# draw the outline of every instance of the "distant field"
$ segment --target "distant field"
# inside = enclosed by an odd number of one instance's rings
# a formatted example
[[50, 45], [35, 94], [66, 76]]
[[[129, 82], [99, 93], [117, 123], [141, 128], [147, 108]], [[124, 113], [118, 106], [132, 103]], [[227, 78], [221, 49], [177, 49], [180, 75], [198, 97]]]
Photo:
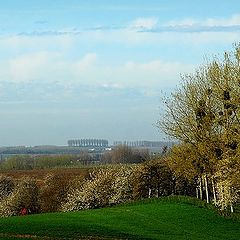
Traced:
[[218, 240], [222, 239], [227, 240], [240, 240], [240, 222], [224, 218], [218, 215], [211, 210], [204, 208], [198, 207], [189, 203], [176, 201], [152, 200], [108, 208], [67, 213], [56, 213], [33, 215], [0, 219], [0, 239], [145, 239], [178, 240], [185, 239], [192, 240], [190, 239]]
[[80, 175], [85, 176], [91, 168], [89, 167], [83, 167], [79, 168], [64, 168], [48, 169], [44, 169], [24, 170], [0, 170], [0, 175], [3, 175], [15, 178], [16, 179], [22, 178], [22, 177], [26, 176], [34, 178], [38, 180], [40, 180], [44, 179], [47, 175], [52, 174], [60, 174], [69, 178], [73, 178]]

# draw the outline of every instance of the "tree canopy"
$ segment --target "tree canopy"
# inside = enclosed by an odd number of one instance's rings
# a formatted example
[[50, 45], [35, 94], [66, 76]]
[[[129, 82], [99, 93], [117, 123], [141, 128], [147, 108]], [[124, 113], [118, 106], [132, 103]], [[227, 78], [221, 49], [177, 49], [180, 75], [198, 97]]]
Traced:
[[[239, 171], [240, 162], [239, 158], [240, 148], [239, 144], [240, 140], [240, 45], [235, 44], [233, 50], [229, 52], [225, 52], [222, 58], [214, 56], [213, 60], [200, 67], [194, 73], [182, 75], [182, 85], [174, 91], [171, 96], [165, 99], [166, 111], [159, 121], [159, 126], [165, 133], [178, 140], [182, 143], [181, 150], [189, 153], [188, 157], [179, 151], [177, 156], [183, 155], [177, 160], [176, 149], [173, 150], [174, 159], [172, 159], [171, 165], [178, 169], [182, 164], [183, 156], [185, 159], [184, 165], [189, 168], [189, 173], [195, 172], [196, 176], [204, 179], [207, 199], [208, 201], [208, 183], [210, 178], [213, 186], [214, 201], [217, 202], [215, 191], [218, 191], [219, 202], [226, 202], [222, 205], [222, 209], [228, 205], [232, 206], [233, 200], [239, 196], [239, 189], [235, 189], [239, 182], [239, 175], [235, 174]], [[174, 160], [177, 164], [173, 165]]]

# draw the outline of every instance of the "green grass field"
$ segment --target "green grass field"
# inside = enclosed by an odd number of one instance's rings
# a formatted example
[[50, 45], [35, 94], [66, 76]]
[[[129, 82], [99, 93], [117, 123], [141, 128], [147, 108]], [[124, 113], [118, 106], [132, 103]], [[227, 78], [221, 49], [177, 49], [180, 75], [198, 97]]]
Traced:
[[191, 239], [218, 240], [222, 239], [227, 240], [240, 240], [240, 221], [226, 219], [218, 215], [212, 210], [194, 205], [191, 201], [181, 201], [151, 200], [107, 208], [67, 213], [56, 213], [33, 215], [18, 217], [13, 217], [0, 219], [0, 239], [99, 239], [152, 239], [171, 240]]

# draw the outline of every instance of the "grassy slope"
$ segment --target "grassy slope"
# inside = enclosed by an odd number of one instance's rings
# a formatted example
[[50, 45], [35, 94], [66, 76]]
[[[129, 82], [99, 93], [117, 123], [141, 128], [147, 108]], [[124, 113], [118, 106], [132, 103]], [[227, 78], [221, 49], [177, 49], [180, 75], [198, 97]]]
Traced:
[[[186, 203], [156, 200], [157, 201], [146, 201], [135, 204], [131, 204], [108, 208], [69, 213], [57, 213], [32, 215], [21, 217], [15, 217], [0, 219], [0, 239], [18, 239], [12, 237], [18, 235], [23, 239], [23, 235], [31, 235], [32, 237], [25, 236], [25, 239], [34, 239], [34, 236], [40, 236], [36, 239], [49, 239], [42, 236], [54, 237], [50, 239], [106, 239], [100, 237], [111, 237], [109, 239], [159, 239], [163, 240], [168, 239], [178, 240], [185, 239], [202, 239], [215, 240], [226, 239], [230, 240], [234, 239], [236, 240], [240, 239], [240, 222], [227, 219], [217, 215], [213, 211]], [[80, 238], [85, 236], [98, 236], [98, 238]]]

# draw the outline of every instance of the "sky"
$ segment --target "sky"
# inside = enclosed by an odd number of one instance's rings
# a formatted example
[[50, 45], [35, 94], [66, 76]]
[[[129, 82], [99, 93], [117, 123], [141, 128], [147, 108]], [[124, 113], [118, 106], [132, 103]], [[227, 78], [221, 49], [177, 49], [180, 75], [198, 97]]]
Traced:
[[164, 109], [161, 96], [171, 93], [181, 82], [180, 74], [192, 72], [214, 56], [231, 50], [233, 43], [240, 42], [240, 0], [221, 1], [163, 0], [86, 0], [9, 0], [0, 2], [0, 131], [0, 146], [27, 145], [66, 145], [68, 139], [92, 138], [108, 139], [110, 143], [114, 141], [147, 140], [161, 141], [167, 139], [155, 125]]

